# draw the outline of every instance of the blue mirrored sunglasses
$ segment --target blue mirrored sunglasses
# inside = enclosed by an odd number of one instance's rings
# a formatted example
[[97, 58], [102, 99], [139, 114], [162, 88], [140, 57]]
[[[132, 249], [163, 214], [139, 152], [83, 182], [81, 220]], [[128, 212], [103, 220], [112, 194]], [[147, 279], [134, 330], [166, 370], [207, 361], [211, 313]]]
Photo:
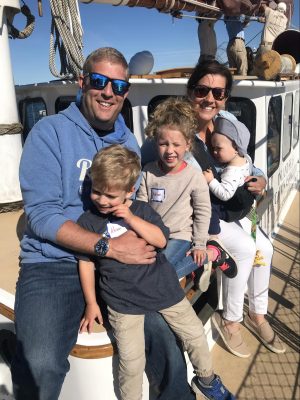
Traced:
[[91, 72], [84, 76], [85, 77], [89, 77], [90, 81], [90, 86], [94, 89], [101, 90], [105, 88], [107, 86], [108, 82], [111, 82], [112, 88], [113, 91], [115, 95], [118, 95], [123, 96], [129, 90], [130, 84], [130, 83], [124, 80], [116, 79], [112, 79], [104, 75], [97, 73]]

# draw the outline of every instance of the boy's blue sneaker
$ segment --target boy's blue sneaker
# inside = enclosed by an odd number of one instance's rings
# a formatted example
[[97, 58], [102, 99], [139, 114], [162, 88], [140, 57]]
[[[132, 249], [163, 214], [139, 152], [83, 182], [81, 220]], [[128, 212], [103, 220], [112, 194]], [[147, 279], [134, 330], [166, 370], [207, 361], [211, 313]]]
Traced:
[[219, 376], [215, 374], [215, 377], [210, 384], [211, 385], [206, 385], [199, 381], [198, 377], [196, 376], [193, 377], [191, 384], [193, 391], [197, 394], [201, 394], [205, 399], [210, 400], [236, 400], [235, 396], [229, 392], [223, 384]]

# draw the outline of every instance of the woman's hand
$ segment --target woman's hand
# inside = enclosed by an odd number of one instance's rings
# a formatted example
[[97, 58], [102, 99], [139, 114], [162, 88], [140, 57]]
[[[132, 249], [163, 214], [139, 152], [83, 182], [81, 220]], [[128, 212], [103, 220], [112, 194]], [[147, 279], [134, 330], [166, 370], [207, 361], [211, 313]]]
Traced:
[[245, 180], [246, 186], [248, 190], [252, 193], [256, 195], [263, 195], [267, 182], [263, 176], [248, 176]]
[[214, 179], [214, 177], [213, 173], [211, 169], [206, 169], [208, 170], [203, 171], [203, 174], [208, 184]]

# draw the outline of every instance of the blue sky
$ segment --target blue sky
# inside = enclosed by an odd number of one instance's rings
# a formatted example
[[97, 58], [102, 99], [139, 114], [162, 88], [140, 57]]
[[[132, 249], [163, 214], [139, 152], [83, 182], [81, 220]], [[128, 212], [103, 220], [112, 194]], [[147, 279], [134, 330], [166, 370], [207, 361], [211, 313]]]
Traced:
[[[171, 15], [160, 13], [156, 10], [149, 10], [144, 8], [114, 7], [110, 5], [85, 4], [79, 3], [82, 24], [84, 32], [83, 40], [84, 46], [84, 57], [96, 48], [106, 46], [114, 47], [121, 51], [129, 62], [131, 57], [137, 52], [148, 50], [153, 54], [155, 62], [153, 72], [163, 69], [185, 66], [194, 66], [199, 56], [199, 47], [197, 33], [197, 23], [193, 18], [172, 19]], [[31, 11], [36, 17], [36, 25], [33, 33], [29, 38], [22, 40], [10, 40], [10, 46], [12, 65], [14, 74], [15, 84], [21, 84], [46, 81], [54, 79], [49, 70], [49, 48], [51, 15], [48, 0], [43, 0], [43, 17], [38, 17], [37, 0], [25, 0], [26, 4], [30, 7]], [[261, 31], [264, 25], [254, 22], [245, 31], [246, 42], [252, 47], [258, 47]], [[226, 60], [225, 51], [228, 38], [223, 22], [219, 21], [215, 24], [220, 55]], [[292, 21], [293, 27], [299, 27], [299, 0], [295, 0], [294, 16]], [[19, 14], [15, 17], [14, 24], [21, 31], [24, 27], [26, 21], [23, 15]], [[194, 15], [191, 13], [184, 13], [188, 15]], [[56, 68], [59, 70], [59, 63]]]

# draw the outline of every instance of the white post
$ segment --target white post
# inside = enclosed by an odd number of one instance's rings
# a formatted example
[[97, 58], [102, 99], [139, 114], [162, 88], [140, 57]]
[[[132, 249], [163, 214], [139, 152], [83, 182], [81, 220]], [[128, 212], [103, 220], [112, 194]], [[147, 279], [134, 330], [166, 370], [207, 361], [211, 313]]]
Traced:
[[[2, 124], [13, 124], [19, 122], [17, 108], [15, 91], [10, 54], [8, 32], [7, 22], [8, 16], [17, 13], [20, 9], [19, 0], [0, 0], [0, 89], [0, 129]], [[22, 143], [21, 134], [0, 134], [0, 204], [15, 202], [22, 200], [19, 183], [19, 175], [18, 173], [20, 158], [22, 150]]]

